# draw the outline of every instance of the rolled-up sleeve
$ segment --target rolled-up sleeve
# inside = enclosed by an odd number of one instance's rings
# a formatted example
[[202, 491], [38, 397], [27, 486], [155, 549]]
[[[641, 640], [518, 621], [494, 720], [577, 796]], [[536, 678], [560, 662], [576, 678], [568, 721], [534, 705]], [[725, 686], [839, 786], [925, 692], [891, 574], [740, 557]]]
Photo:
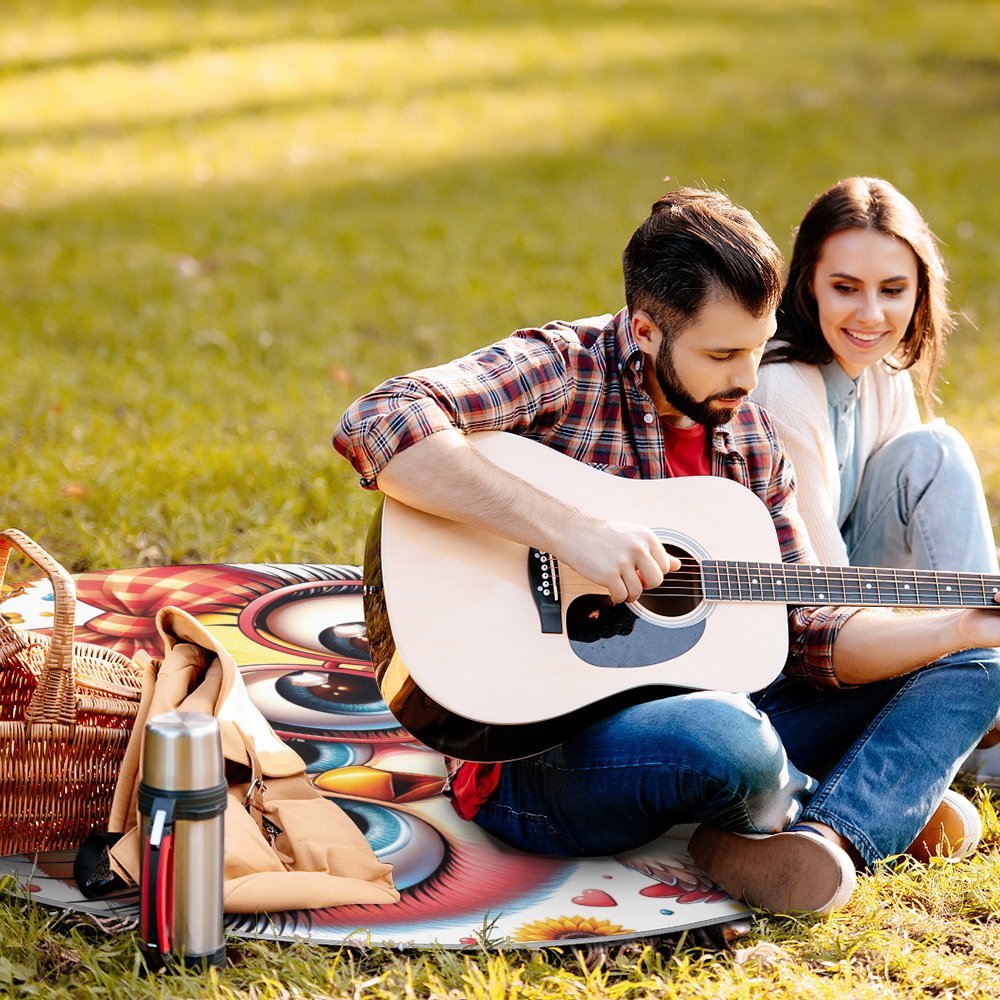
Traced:
[[353, 465], [366, 489], [376, 488], [378, 474], [394, 455], [440, 430], [455, 428], [467, 433], [489, 430], [522, 431], [534, 426], [551, 424], [564, 412], [571, 389], [566, 354], [573, 349], [572, 342], [543, 330], [521, 331], [492, 346], [452, 362], [388, 380], [351, 404], [340, 420], [333, 435], [333, 447]]
[[350, 462], [360, 476], [361, 485], [368, 489], [376, 488], [377, 475], [394, 455], [420, 440], [438, 431], [454, 426], [443, 409], [429, 396], [407, 395], [405, 387], [387, 382], [352, 404], [339, 421], [333, 436], [333, 447]]
[[785, 674], [805, 681], [818, 688], [835, 687], [847, 687], [838, 679], [833, 666], [833, 650], [836, 637], [843, 624], [861, 609], [828, 606], [813, 608], [794, 608], [789, 615], [790, 641], [789, 656], [785, 666]]

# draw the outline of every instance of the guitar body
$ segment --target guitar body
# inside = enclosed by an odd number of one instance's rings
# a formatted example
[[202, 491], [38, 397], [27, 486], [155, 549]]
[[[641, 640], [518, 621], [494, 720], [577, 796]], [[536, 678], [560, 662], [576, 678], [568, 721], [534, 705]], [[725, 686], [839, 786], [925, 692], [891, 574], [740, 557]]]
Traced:
[[[559, 743], [591, 723], [623, 707], [683, 689], [750, 691], [762, 688], [780, 672], [787, 654], [787, 606], [713, 602], [696, 597], [643, 599], [635, 605], [612, 606], [605, 592], [564, 565], [553, 568], [545, 555], [494, 535], [417, 511], [387, 497], [370, 530], [365, 561], [365, 613], [373, 661], [382, 696], [400, 723], [416, 738], [442, 752], [469, 760], [502, 760], [532, 755]], [[645, 523], [690, 567], [706, 558], [780, 563], [780, 551], [770, 515], [758, 497], [738, 484], [712, 476], [664, 480], [627, 480], [598, 471], [526, 438], [494, 432], [471, 435], [470, 442], [491, 461], [598, 519]]]

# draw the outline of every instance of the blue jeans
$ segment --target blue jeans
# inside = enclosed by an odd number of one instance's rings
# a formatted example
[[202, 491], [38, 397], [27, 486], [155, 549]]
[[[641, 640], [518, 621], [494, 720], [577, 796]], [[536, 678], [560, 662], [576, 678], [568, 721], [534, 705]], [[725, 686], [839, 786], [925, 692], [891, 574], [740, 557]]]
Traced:
[[1000, 657], [995, 650], [973, 650], [954, 654], [907, 676], [847, 689], [819, 689], [781, 677], [755, 698], [716, 692], [685, 693], [629, 708], [595, 725], [556, 749], [504, 765], [499, 786], [476, 816], [476, 823], [498, 838], [528, 852], [568, 856], [615, 854], [640, 846], [680, 823], [701, 822], [743, 833], [776, 832], [800, 818], [822, 821], [848, 838], [868, 865], [905, 850], [928, 820], [963, 758], [991, 725], [1000, 703]]
[[529, 852], [570, 856], [615, 854], [648, 843], [677, 823], [704, 822], [742, 832], [776, 832], [797, 818], [816, 782], [791, 765], [775, 730], [745, 695], [711, 692], [688, 692], [630, 707], [594, 725], [562, 745], [538, 755], [504, 765], [499, 786], [474, 818], [481, 827], [504, 841]]
[[768, 716], [794, 764], [821, 781], [808, 802], [800, 818], [825, 823], [847, 838], [867, 864], [904, 852], [923, 827], [956, 774], [961, 762], [994, 722], [1000, 702], [1000, 654], [995, 648], [958, 652], [905, 676], [845, 689], [820, 689], [782, 676], [753, 699]]
[[[973, 455], [960, 434], [940, 421], [904, 434], [891, 441], [869, 458], [862, 478], [857, 501], [842, 529], [851, 565], [957, 571], [998, 574], [996, 547], [978, 470]], [[1000, 746], [987, 750], [974, 750], [961, 768], [971, 778], [1000, 784]]]
[[896, 437], [872, 455], [866, 464], [856, 502], [841, 530], [852, 565], [974, 572], [992, 574], [998, 573], [997, 554], [979, 472], [970, 449], [959, 433], [942, 422], [935, 422]]

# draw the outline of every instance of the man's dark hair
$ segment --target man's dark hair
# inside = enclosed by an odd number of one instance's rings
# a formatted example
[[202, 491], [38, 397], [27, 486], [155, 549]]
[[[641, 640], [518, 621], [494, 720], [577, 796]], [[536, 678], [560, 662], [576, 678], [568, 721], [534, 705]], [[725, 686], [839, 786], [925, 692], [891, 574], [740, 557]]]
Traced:
[[653, 204], [651, 213], [632, 236], [622, 255], [626, 303], [632, 316], [639, 310], [647, 312], [669, 342], [693, 320], [710, 294], [726, 292], [757, 319], [776, 307], [780, 298], [782, 257], [775, 243], [752, 215], [719, 192], [682, 188], [667, 193]]

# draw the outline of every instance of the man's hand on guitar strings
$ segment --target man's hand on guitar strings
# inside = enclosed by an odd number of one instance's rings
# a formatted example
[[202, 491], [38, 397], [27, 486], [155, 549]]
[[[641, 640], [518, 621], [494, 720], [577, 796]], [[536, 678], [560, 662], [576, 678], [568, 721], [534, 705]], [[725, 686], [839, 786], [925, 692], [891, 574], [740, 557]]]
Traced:
[[638, 600], [644, 589], [659, 587], [665, 574], [680, 568], [680, 560], [668, 553], [654, 532], [644, 525], [622, 522], [604, 522], [581, 514], [570, 519], [565, 536], [565, 546], [553, 553], [584, 577], [607, 589], [614, 603]]

